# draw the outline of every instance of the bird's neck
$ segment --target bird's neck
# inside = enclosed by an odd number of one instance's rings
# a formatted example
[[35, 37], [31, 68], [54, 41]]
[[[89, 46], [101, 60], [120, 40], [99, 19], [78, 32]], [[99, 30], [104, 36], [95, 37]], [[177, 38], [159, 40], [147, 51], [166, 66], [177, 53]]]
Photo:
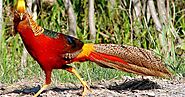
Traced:
[[35, 37], [31, 27], [30, 28], [29, 20], [27, 19], [23, 21], [22, 21], [17, 25], [16, 29], [19, 33], [23, 39], [26, 38], [34, 38]]
[[28, 14], [28, 20], [30, 21], [28, 21], [31, 28], [35, 36], [37, 36], [43, 33], [44, 31], [45, 30], [34, 21], [32, 16]]

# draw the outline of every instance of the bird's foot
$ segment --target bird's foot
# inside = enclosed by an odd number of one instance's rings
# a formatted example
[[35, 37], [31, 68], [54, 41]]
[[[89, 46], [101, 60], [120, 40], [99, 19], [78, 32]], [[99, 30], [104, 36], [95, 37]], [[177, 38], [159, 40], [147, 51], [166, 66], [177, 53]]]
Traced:
[[37, 97], [49, 86], [46, 84], [42, 86], [42, 88], [32, 97]]
[[93, 92], [88, 85], [84, 82], [83, 84], [84, 88], [83, 87], [82, 97], [86, 96], [89, 90], [92, 94]]

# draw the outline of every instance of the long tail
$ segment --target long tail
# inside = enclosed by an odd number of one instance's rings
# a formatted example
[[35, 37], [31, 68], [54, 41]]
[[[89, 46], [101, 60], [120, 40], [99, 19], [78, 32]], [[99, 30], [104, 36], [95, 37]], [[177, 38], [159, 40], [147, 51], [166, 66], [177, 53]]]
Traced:
[[163, 64], [161, 60], [158, 57], [154, 56], [153, 52], [151, 51], [136, 47], [123, 45], [111, 44], [84, 44], [82, 51], [77, 57], [81, 57], [86, 56], [88, 60], [98, 63], [99, 65], [103, 67], [107, 67], [116, 69], [131, 73], [132, 73], [149, 76], [167, 77], [171, 77], [172, 74], [169, 71]]

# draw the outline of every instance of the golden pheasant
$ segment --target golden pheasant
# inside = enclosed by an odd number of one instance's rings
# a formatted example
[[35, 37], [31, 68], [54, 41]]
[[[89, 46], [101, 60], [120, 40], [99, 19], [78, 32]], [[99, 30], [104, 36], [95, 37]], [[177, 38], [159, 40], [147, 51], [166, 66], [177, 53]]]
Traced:
[[37, 61], [42, 69], [45, 73], [45, 83], [41, 89], [35, 94], [35, 97], [39, 95], [42, 91], [46, 89], [51, 82], [51, 74], [53, 69], [63, 69], [75, 75], [80, 81], [84, 87], [82, 95], [86, 94], [87, 90], [90, 90], [90, 87], [82, 79], [75, 69], [67, 64], [74, 62], [92, 61], [103, 67], [107, 67], [116, 69], [127, 72], [132, 73], [149, 76], [168, 77], [172, 76], [167, 68], [163, 64], [161, 60], [155, 56], [152, 51], [147, 50], [140, 48], [132, 46], [121, 45], [115, 44], [85, 44], [76, 38], [49, 30], [43, 28], [37, 24], [33, 20], [31, 15], [26, 11], [25, 2], [24, 0], [18, 0], [16, 7], [14, 11], [14, 27], [15, 31], [19, 32], [25, 46], [30, 55]]

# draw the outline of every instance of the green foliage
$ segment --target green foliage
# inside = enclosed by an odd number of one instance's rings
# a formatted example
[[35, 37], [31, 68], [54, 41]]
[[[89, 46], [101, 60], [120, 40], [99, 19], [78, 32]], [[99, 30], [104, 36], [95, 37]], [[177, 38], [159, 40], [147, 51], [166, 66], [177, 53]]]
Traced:
[[[97, 32], [96, 39], [96, 43], [111, 43], [132, 45], [148, 49], [153, 50], [159, 55], [171, 70], [175, 74], [180, 74], [184, 73], [185, 69], [185, 40], [184, 42], [185, 34], [185, 18], [183, 7], [179, 2], [175, 2], [175, 13], [171, 19], [174, 19], [173, 24], [166, 25], [162, 31], [162, 39], [159, 39], [159, 34], [151, 20], [147, 25], [145, 17], [143, 17], [141, 22], [137, 21], [133, 21], [133, 27], [134, 31], [131, 30], [131, 23], [130, 18], [128, 14], [128, 10], [120, 7], [121, 5], [116, 0], [115, 6], [111, 8], [111, 4], [106, 0], [95, 0], [95, 21]], [[23, 44], [21, 40], [19, 35], [12, 36], [12, 19], [10, 11], [10, 6], [12, 6], [14, 2], [7, 0], [3, 4], [4, 10], [4, 29], [2, 33], [1, 45], [0, 54], [0, 78], [2, 83], [12, 83], [21, 79], [27, 78], [29, 79], [36, 78], [40, 78], [44, 79], [44, 73], [36, 62], [29, 56], [27, 62], [26, 66], [21, 66], [20, 64], [23, 47]], [[40, 12], [38, 20], [37, 19], [38, 24], [48, 29], [63, 33], [66, 33], [68, 28], [67, 21], [67, 16], [65, 12], [65, 8], [61, 0], [57, 0], [57, 3], [52, 6], [43, 7]], [[84, 78], [85, 80], [92, 81], [106, 79], [119, 78], [124, 75], [128, 75], [133, 76], [132, 74], [125, 73], [112, 69], [102, 68], [98, 66], [91, 62], [86, 62], [82, 63], [76, 63], [70, 64], [74, 67], [76, 67], [79, 72]], [[88, 17], [88, 0], [76, 0], [72, 2], [75, 13], [77, 17], [77, 37], [86, 43], [92, 40], [89, 40]], [[52, 79], [55, 81], [66, 82], [73, 82], [77, 81], [75, 77], [67, 72], [63, 70], [54, 70]]]

